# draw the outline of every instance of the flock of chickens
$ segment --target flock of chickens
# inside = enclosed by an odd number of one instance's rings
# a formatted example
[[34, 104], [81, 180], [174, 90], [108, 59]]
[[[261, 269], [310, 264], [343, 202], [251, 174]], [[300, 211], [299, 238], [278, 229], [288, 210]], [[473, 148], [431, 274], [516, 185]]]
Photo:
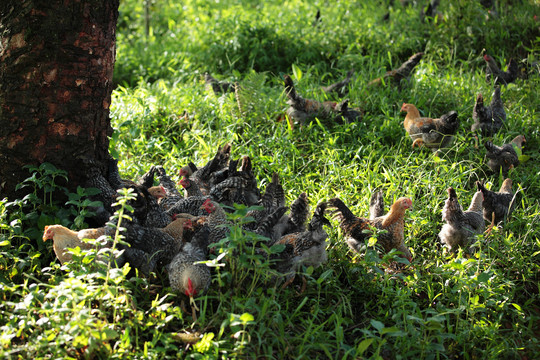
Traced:
[[[231, 157], [231, 144], [225, 144], [206, 165], [199, 167], [190, 162], [179, 171], [180, 182], [176, 184], [161, 166], [154, 166], [136, 182], [120, 178], [116, 160], [111, 159], [107, 176], [97, 174], [85, 185], [102, 190], [96, 199], [103, 203], [103, 207], [96, 209], [96, 223], [103, 224], [110, 221], [120, 226], [127, 245], [118, 245], [123, 252], [114, 260], [119, 267], [126, 263], [146, 275], [161, 269], [166, 270], [172, 291], [189, 296], [194, 306], [193, 297], [205, 293], [212, 282], [211, 270], [205, 263], [217, 244], [228, 236], [232, 224], [226, 214], [234, 209], [232, 204], [258, 205], [247, 214], [252, 221], [242, 224], [243, 229], [269, 239], [266, 246], [281, 244], [284, 251], [270, 253], [261, 247], [256, 249], [257, 253], [267, 257], [274, 269], [284, 275], [284, 286], [290, 285], [301, 266], [319, 266], [327, 260], [325, 226], [332, 226], [326, 214], [331, 213], [338, 221], [346, 242], [353, 252], [362, 252], [368, 239], [376, 236], [378, 248], [387, 253], [392, 251], [411, 262], [412, 255], [404, 241], [405, 213], [412, 205], [412, 200], [404, 197], [397, 199], [386, 212], [382, 191], [372, 194], [368, 217], [356, 216], [340, 198], [334, 198], [319, 202], [311, 213], [307, 193], [302, 193], [290, 204], [286, 204], [285, 193], [276, 172], [262, 192], [254, 174], [252, 161], [248, 155], [236, 160]], [[474, 236], [485, 232], [485, 220], [491, 222], [490, 228], [505, 220], [515, 205], [515, 195], [512, 189], [512, 180], [507, 178], [498, 192], [489, 191], [480, 181], [468, 209], [464, 211], [453, 188], [449, 188], [442, 215], [445, 222], [439, 234], [441, 241], [453, 252], [459, 247], [466, 248]], [[453, 110], [437, 119], [422, 117], [415, 105], [404, 103], [401, 110], [407, 113], [403, 126], [413, 142], [411, 146], [424, 146], [436, 152], [448, 147], [459, 127], [458, 113]], [[363, 116], [361, 110], [349, 108], [347, 99], [340, 102], [322, 102], [303, 98], [295, 89], [292, 79], [286, 75], [284, 81], [289, 117], [301, 124], [314, 118], [351, 122], [360, 120]], [[100, 243], [110, 247], [116, 228], [107, 225], [75, 232], [60, 225], [45, 226], [43, 241], [52, 240], [54, 252], [62, 264], [71, 260], [70, 248], [89, 249]], [[485, 107], [481, 93], [477, 97], [473, 112], [474, 125], [471, 130], [490, 136], [501, 128], [506, 118], [499, 87], [495, 87], [490, 105]], [[519, 155], [525, 139], [521, 134], [509, 144], [498, 146], [488, 141], [485, 145], [489, 167], [497, 174], [507, 175], [510, 169], [519, 164]], [[370, 86], [392, 82], [399, 85], [407, 79], [424, 54], [416, 53], [398, 68], [370, 82]], [[137, 196], [130, 203], [133, 209], [130, 220], [122, 219], [121, 225], [113, 216], [117, 189], [130, 188]], [[488, 67], [487, 78], [498, 86], [507, 84], [515, 79], [517, 69], [510, 63], [508, 72], [502, 72], [491, 56], [484, 55]], [[239, 84], [220, 82], [206, 73], [205, 80], [208, 87], [217, 93], [238, 90]], [[350, 71], [344, 80], [324, 89], [345, 96], [354, 72]], [[101, 241], [89, 243], [82, 239], [97, 239]], [[154, 185], [156, 176], [160, 184]]]

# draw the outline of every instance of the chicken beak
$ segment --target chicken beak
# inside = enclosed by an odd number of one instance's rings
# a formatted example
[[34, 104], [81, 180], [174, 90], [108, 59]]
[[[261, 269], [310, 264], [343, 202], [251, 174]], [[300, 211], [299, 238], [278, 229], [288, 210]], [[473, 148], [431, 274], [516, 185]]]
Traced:
[[45, 241], [49, 239], [48, 234], [48, 230], [49, 226], [45, 226], [44, 231], [44, 232], [42, 240]]

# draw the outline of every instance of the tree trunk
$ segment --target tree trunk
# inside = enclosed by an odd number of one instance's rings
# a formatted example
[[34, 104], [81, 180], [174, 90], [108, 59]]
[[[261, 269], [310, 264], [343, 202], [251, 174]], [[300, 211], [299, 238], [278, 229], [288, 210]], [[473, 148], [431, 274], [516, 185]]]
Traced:
[[111, 99], [113, 70], [115, 58], [115, 34], [118, 12], [119, 0], [2, 0], [0, 6], [0, 199], [6, 196], [12, 199], [16, 197], [15, 186], [29, 176], [29, 172], [21, 167], [28, 164], [37, 165], [47, 161], [67, 171], [69, 179], [68, 188], [72, 189], [84, 184], [92, 172], [106, 174], [108, 161], [108, 137], [111, 133], [109, 107]]

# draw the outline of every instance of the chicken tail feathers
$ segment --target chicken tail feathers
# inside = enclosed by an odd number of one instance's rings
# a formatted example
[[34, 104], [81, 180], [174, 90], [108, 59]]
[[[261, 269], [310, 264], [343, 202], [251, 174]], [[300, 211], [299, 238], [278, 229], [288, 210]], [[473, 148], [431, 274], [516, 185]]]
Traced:
[[356, 217], [349, 208], [345, 205], [341, 199], [337, 198], [333, 198], [328, 201], [328, 207], [336, 208], [339, 215], [338, 215], [341, 219], [343, 221], [351, 221], [355, 219]]
[[285, 89], [286, 94], [288, 97], [290, 99], [294, 101], [298, 99], [298, 96], [295, 90], [294, 84], [291, 77], [289, 75], [285, 75], [284, 77]]

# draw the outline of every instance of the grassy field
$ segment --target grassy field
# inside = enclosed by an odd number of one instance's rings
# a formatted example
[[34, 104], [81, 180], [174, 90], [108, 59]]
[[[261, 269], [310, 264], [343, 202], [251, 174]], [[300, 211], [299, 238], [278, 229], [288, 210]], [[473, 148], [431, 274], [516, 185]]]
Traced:
[[[89, 190], [70, 195], [70, 204], [59, 204], [54, 191], [64, 191], [54, 181], [64, 173], [46, 165], [30, 171], [25, 185], [35, 189], [26, 199], [0, 201], [0, 356], [11, 358], [145, 358], [370, 359], [532, 359], [540, 357], [540, 184], [539, 178], [540, 78], [538, 69], [524, 67], [540, 58], [540, 6], [534, 1], [498, 0], [495, 14], [473, 1], [442, 1], [439, 20], [422, 22], [419, 15], [424, 2], [352, 1], [247, 1], [169, 0], [150, 2], [149, 17], [145, 17], [144, 1], [124, 0], [120, 8], [114, 94], [110, 113], [114, 130], [110, 148], [125, 178], [136, 178], [158, 163], [174, 176], [189, 160], [201, 166], [208, 161], [220, 145], [230, 141], [234, 158], [249, 154], [262, 189], [270, 181], [272, 172], [278, 171], [289, 203], [305, 190], [313, 207], [322, 200], [340, 196], [357, 215], [367, 215], [371, 192], [382, 189], [387, 205], [402, 195], [413, 199], [413, 207], [406, 216], [405, 240], [413, 255], [413, 262], [398, 274], [384, 271], [392, 256], [380, 258], [372, 246], [363, 254], [351, 254], [335, 221], [329, 231], [328, 262], [318, 269], [306, 268], [307, 290], [299, 295], [300, 279], [284, 290], [274, 285], [268, 265], [250, 254], [250, 238], [233, 235], [228, 247], [241, 250], [242, 256], [227, 255], [223, 267], [213, 268], [213, 282], [208, 294], [195, 299], [200, 309], [196, 320], [179, 305], [186, 300], [171, 293], [163, 273], [149, 279], [128, 275], [128, 269], [95, 269], [91, 254], [79, 253], [74, 262], [60, 267], [49, 244], [41, 240], [44, 224], [60, 223], [77, 228], [83, 226]], [[486, 82], [483, 50], [505, 65], [511, 57], [520, 60], [521, 78], [501, 90], [508, 121], [491, 140], [499, 145], [522, 133], [527, 137], [524, 153], [530, 158], [510, 173], [520, 202], [506, 224], [489, 235], [480, 236], [470, 252], [447, 253], [437, 237], [442, 225], [441, 212], [449, 187], [454, 187], [463, 206], [467, 208], [478, 179], [497, 190], [504, 178], [490, 172], [485, 163], [484, 137], [476, 140], [471, 132], [473, 106], [477, 92], [490, 99], [494, 84]], [[287, 108], [282, 75], [290, 74], [302, 96], [333, 101], [320, 87], [341, 79], [352, 67], [356, 70], [348, 96], [351, 105], [362, 109], [365, 117], [359, 122], [345, 125], [316, 120], [301, 127], [277, 121]], [[435, 117], [456, 109], [461, 123], [454, 144], [447, 153], [437, 156], [427, 149], [412, 149], [399, 108], [403, 102], [416, 104], [423, 115]], [[400, 90], [392, 86], [368, 87], [367, 83], [421, 50], [426, 53], [411, 78]], [[205, 89], [202, 76], [206, 70], [223, 80], [240, 82], [244, 87], [241, 112], [234, 94], [217, 96]], [[314, 26], [317, 9], [322, 15]]]

